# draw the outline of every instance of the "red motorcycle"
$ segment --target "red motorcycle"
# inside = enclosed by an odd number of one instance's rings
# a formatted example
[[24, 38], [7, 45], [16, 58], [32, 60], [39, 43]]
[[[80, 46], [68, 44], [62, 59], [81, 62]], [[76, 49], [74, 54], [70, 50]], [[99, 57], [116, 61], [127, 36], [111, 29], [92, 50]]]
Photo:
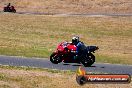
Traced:
[[4, 7], [3, 10], [5, 12], [12, 12], [16, 13], [16, 10], [14, 6], [9, 6], [11, 7], [6, 6], [8, 7]]
[[80, 53], [75, 53], [77, 52], [77, 48], [74, 44], [65, 42], [61, 42], [63, 43], [60, 43], [57, 47], [56, 51], [51, 54], [50, 57], [50, 61], [55, 64], [62, 63], [60, 62], [69, 63], [77, 63], [81, 64], [80, 63], [84, 65], [86, 67], [91, 66], [95, 61], [95, 56], [93, 54], [95, 50], [100, 49], [96, 46], [85, 46], [84, 43], [81, 47], [81, 49]]

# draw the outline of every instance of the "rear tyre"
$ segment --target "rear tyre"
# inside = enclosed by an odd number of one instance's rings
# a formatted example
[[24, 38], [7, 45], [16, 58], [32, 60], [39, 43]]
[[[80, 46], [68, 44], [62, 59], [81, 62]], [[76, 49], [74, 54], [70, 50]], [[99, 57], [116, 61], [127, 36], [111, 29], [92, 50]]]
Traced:
[[86, 67], [90, 67], [95, 61], [95, 57], [92, 53], [88, 53], [87, 55], [82, 58], [81, 63]]
[[61, 62], [62, 62], [61, 58], [58, 54], [57, 56], [57, 53], [52, 53], [50, 57], [50, 61], [55, 64], [57, 64]]

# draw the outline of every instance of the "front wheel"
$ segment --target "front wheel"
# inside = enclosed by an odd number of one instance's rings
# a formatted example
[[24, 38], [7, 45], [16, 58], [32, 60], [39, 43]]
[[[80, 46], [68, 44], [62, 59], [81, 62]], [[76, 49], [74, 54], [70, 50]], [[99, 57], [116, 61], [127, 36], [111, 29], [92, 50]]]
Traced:
[[4, 12], [7, 12], [7, 8], [5, 6], [3, 9]]
[[55, 64], [57, 64], [61, 62], [62, 61], [60, 56], [56, 53], [52, 53], [50, 57], [50, 61]]
[[81, 61], [82, 64], [86, 67], [88, 67], [92, 65], [95, 61], [95, 56], [91, 53], [89, 53], [83, 57]]

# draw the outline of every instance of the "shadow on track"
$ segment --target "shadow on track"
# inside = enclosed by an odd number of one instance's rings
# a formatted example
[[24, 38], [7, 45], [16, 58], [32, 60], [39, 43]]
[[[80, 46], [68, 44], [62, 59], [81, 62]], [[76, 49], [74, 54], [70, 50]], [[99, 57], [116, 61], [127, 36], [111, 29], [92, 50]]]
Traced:
[[[77, 67], [82, 66], [84, 65], [80, 64], [71, 64], [65, 63], [62, 65], [69, 65]], [[90, 68], [93, 67], [97, 67], [95, 66], [90, 66]], [[103, 68], [105, 67], [100, 67]]]

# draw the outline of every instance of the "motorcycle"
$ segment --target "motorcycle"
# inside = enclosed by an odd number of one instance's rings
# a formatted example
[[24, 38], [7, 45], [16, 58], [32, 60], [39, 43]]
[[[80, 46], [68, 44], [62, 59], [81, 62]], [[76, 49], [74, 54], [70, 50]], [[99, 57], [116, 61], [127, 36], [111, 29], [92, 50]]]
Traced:
[[5, 12], [12, 12], [16, 13], [16, 10], [14, 6], [9, 6], [11, 7], [4, 7], [3, 10]]
[[91, 66], [95, 61], [95, 56], [93, 55], [94, 51], [100, 49], [96, 46], [87, 46], [83, 45], [85, 44], [81, 45], [80, 53], [77, 54], [76, 51], [77, 53], [77, 48], [74, 44], [65, 42], [61, 42], [63, 43], [60, 43], [57, 47], [56, 51], [51, 54], [50, 56], [50, 60], [53, 64], [57, 64], [62, 62], [67, 63], [77, 63], [82, 64], [86, 67]]

